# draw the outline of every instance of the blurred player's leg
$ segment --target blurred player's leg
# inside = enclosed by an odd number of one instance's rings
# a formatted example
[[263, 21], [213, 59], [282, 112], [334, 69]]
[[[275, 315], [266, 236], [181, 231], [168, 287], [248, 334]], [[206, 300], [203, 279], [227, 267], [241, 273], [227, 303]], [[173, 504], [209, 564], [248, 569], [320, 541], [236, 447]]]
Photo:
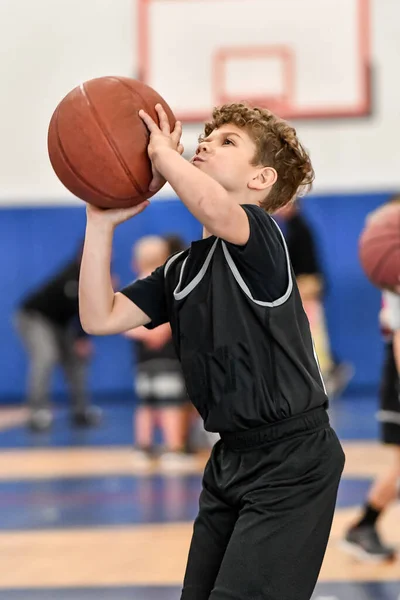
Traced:
[[164, 438], [165, 450], [160, 457], [160, 464], [162, 469], [169, 471], [173, 470], [190, 469], [196, 464], [195, 458], [189, 454], [184, 452], [185, 434], [183, 425], [184, 419], [184, 409], [182, 405], [177, 406], [161, 407], [159, 410], [159, 422]]
[[146, 467], [150, 466], [154, 444], [155, 416], [154, 409], [154, 400], [152, 393], [151, 381], [147, 372], [139, 367], [135, 380], [135, 390], [137, 401], [137, 405], [133, 417], [133, 428], [134, 446], [133, 455], [135, 467]]
[[91, 405], [88, 393], [87, 376], [90, 351], [84, 352], [85, 345], [89, 349], [90, 340], [86, 338], [77, 339], [70, 330], [60, 329], [58, 332], [59, 344], [61, 352], [60, 358], [62, 367], [64, 371], [70, 394], [71, 410], [71, 416], [73, 424], [80, 426], [97, 426], [101, 419], [101, 411], [98, 407]]
[[303, 300], [303, 305], [309, 321], [313, 339], [321, 371], [324, 377], [331, 371], [333, 364], [330, 347], [329, 339], [326, 326], [323, 308], [320, 300], [314, 300]]
[[[155, 415], [154, 409], [150, 406], [146, 405], [138, 405], [134, 413], [133, 420], [134, 448], [133, 453], [134, 465], [139, 468], [146, 468], [150, 466], [152, 462], [152, 457], [154, 445]], [[140, 398], [138, 402], [142, 402]]]
[[387, 472], [375, 481], [369, 495], [369, 503], [374, 506], [376, 506], [378, 510], [382, 511], [391, 503], [397, 499], [399, 494], [400, 478], [400, 447], [393, 447], [392, 451], [393, 453], [393, 460], [392, 464]]
[[182, 373], [178, 361], [169, 359], [155, 363], [152, 378], [153, 391], [156, 402], [159, 424], [162, 432], [165, 449], [160, 458], [160, 464], [163, 469], [168, 470], [172, 470], [190, 467], [194, 465], [194, 460], [184, 452], [185, 435], [184, 428], [184, 412], [187, 401], [187, 397]]
[[170, 406], [168, 407], [163, 407], [159, 409], [159, 422], [164, 438], [164, 442], [168, 452], [181, 452], [183, 447], [184, 440], [183, 429], [183, 408], [180, 406]]
[[40, 314], [21, 312], [16, 315], [16, 326], [28, 353], [29, 359], [29, 368], [27, 388], [27, 401], [30, 411], [29, 424], [32, 429], [38, 431], [45, 430], [51, 425], [52, 419], [50, 408], [50, 399], [49, 390], [52, 371], [59, 359], [59, 349], [54, 327]]
[[324, 308], [321, 299], [307, 299], [302, 302], [310, 323], [310, 327], [320, 367], [324, 381], [328, 396], [331, 398], [340, 396], [354, 375], [354, 369], [350, 364], [342, 362], [337, 362], [333, 359], [330, 344], [329, 336], [326, 323]]
[[153, 409], [148, 406], [138, 406], [135, 413], [134, 420], [135, 444], [136, 448], [147, 452], [151, 450], [154, 442], [154, 418]]
[[377, 415], [382, 425], [382, 441], [393, 446], [393, 462], [388, 471], [375, 481], [368, 495], [367, 501], [362, 514], [358, 521], [347, 531], [343, 546], [345, 550], [361, 559], [378, 561], [394, 559], [395, 550], [383, 542], [377, 529], [378, 521], [388, 506], [398, 497], [400, 476], [400, 420], [399, 381], [393, 353], [393, 346], [390, 342], [386, 344], [385, 357], [382, 373], [382, 379], [380, 395], [381, 409]]

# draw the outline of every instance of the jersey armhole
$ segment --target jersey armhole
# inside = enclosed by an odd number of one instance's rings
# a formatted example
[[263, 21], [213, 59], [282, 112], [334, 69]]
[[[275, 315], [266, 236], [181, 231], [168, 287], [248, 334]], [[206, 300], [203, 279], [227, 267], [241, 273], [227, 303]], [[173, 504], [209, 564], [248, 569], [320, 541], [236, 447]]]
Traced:
[[224, 241], [221, 240], [224, 255], [230, 269], [238, 284], [244, 293], [256, 304], [267, 307], [275, 307], [284, 304], [290, 296], [293, 288], [293, 282], [291, 266], [287, 245], [282, 232], [275, 220], [271, 218], [279, 233], [282, 239], [285, 252], [288, 277], [288, 286], [283, 296], [271, 302], [263, 301], [255, 299], [240, 273]]
[[185, 252], [185, 250], [178, 252], [170, 257], [167, 261], [164, 268], [164, 277], [166, 276], [169, 269], [173, 263], [179, 256]]

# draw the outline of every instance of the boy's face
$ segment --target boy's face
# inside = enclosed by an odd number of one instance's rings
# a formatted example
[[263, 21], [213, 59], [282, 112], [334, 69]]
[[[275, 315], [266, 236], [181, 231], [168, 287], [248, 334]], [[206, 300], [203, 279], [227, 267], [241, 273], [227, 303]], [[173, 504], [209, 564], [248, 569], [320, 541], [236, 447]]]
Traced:
[[221, 184], [228, 192], [239, 192], [248, 188], [248, 184], [257, 176], [260, 168], [251, 164], [256, 152], [256, 145], [245, 129], [240, 128], [233, 124], [225, 124], [214, 130], [209, 136], [200, 142], [195, 155], [191, 160], [192, 164], [206, 173]]

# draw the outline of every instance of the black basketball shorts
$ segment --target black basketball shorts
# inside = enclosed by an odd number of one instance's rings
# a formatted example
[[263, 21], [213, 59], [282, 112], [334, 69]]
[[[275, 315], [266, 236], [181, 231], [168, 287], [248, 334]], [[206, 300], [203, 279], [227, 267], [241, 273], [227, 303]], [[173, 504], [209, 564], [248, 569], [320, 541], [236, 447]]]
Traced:
[[394, 357], [393, 346], [392, 342], [387, 342], [385, 348], [385, 352], [381, 378], [380, 395], [380, 408], [377, 417], [381, 424], [381, 433], [382, 441], [386, 444], [391, 444], [400, 445], [400, 380]]
[[317, 409], [306, 414], [258, 429], [238, 434], [221, 434], [221, 440], [214, 446], [204, 474], [198, 517], [195, 522], [181, 600], [310, 600], [318, 577], [328, 541], [334, 512], [339, 482], [344, 464], [344, 454], [336, 435], [329, 425], [329, 420], [325, 409]]
[[176, 406], [181, 406], [188, 402], [183, 375], [179, 361], [174, 359], [169, 359], [161, 358], [159, 359], [154, 359], [138, 364], [135, 380], [135, 391], [140, 405], [155, 408], [162, 408]]

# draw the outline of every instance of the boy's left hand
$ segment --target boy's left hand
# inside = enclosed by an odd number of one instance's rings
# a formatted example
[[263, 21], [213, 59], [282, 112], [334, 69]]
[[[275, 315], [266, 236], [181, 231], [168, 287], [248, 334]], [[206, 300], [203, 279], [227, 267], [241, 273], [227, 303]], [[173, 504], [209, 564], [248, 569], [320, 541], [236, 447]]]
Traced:
[[167, 114], [160, 103], [155, 106], [159, 121], [159, 125], [143, 110], [139, 110], [139, 115], [147, 127], [150, 133], [150, 138], [148, 146], [148, 154], [152, 164], [153, 178], [149, 187], [149, 191], [155, 191], [161, 188], [164, 184], [166, 180], [157, 170], [154, 165], [154, 159], [158, 151], [165, 148], [171, 149], [176, 151], [182, 155], [184, 149], [180, 141], [182, 133], [182, 126], [180, 121], [176, 121], [173, 131], [171, 130]]

